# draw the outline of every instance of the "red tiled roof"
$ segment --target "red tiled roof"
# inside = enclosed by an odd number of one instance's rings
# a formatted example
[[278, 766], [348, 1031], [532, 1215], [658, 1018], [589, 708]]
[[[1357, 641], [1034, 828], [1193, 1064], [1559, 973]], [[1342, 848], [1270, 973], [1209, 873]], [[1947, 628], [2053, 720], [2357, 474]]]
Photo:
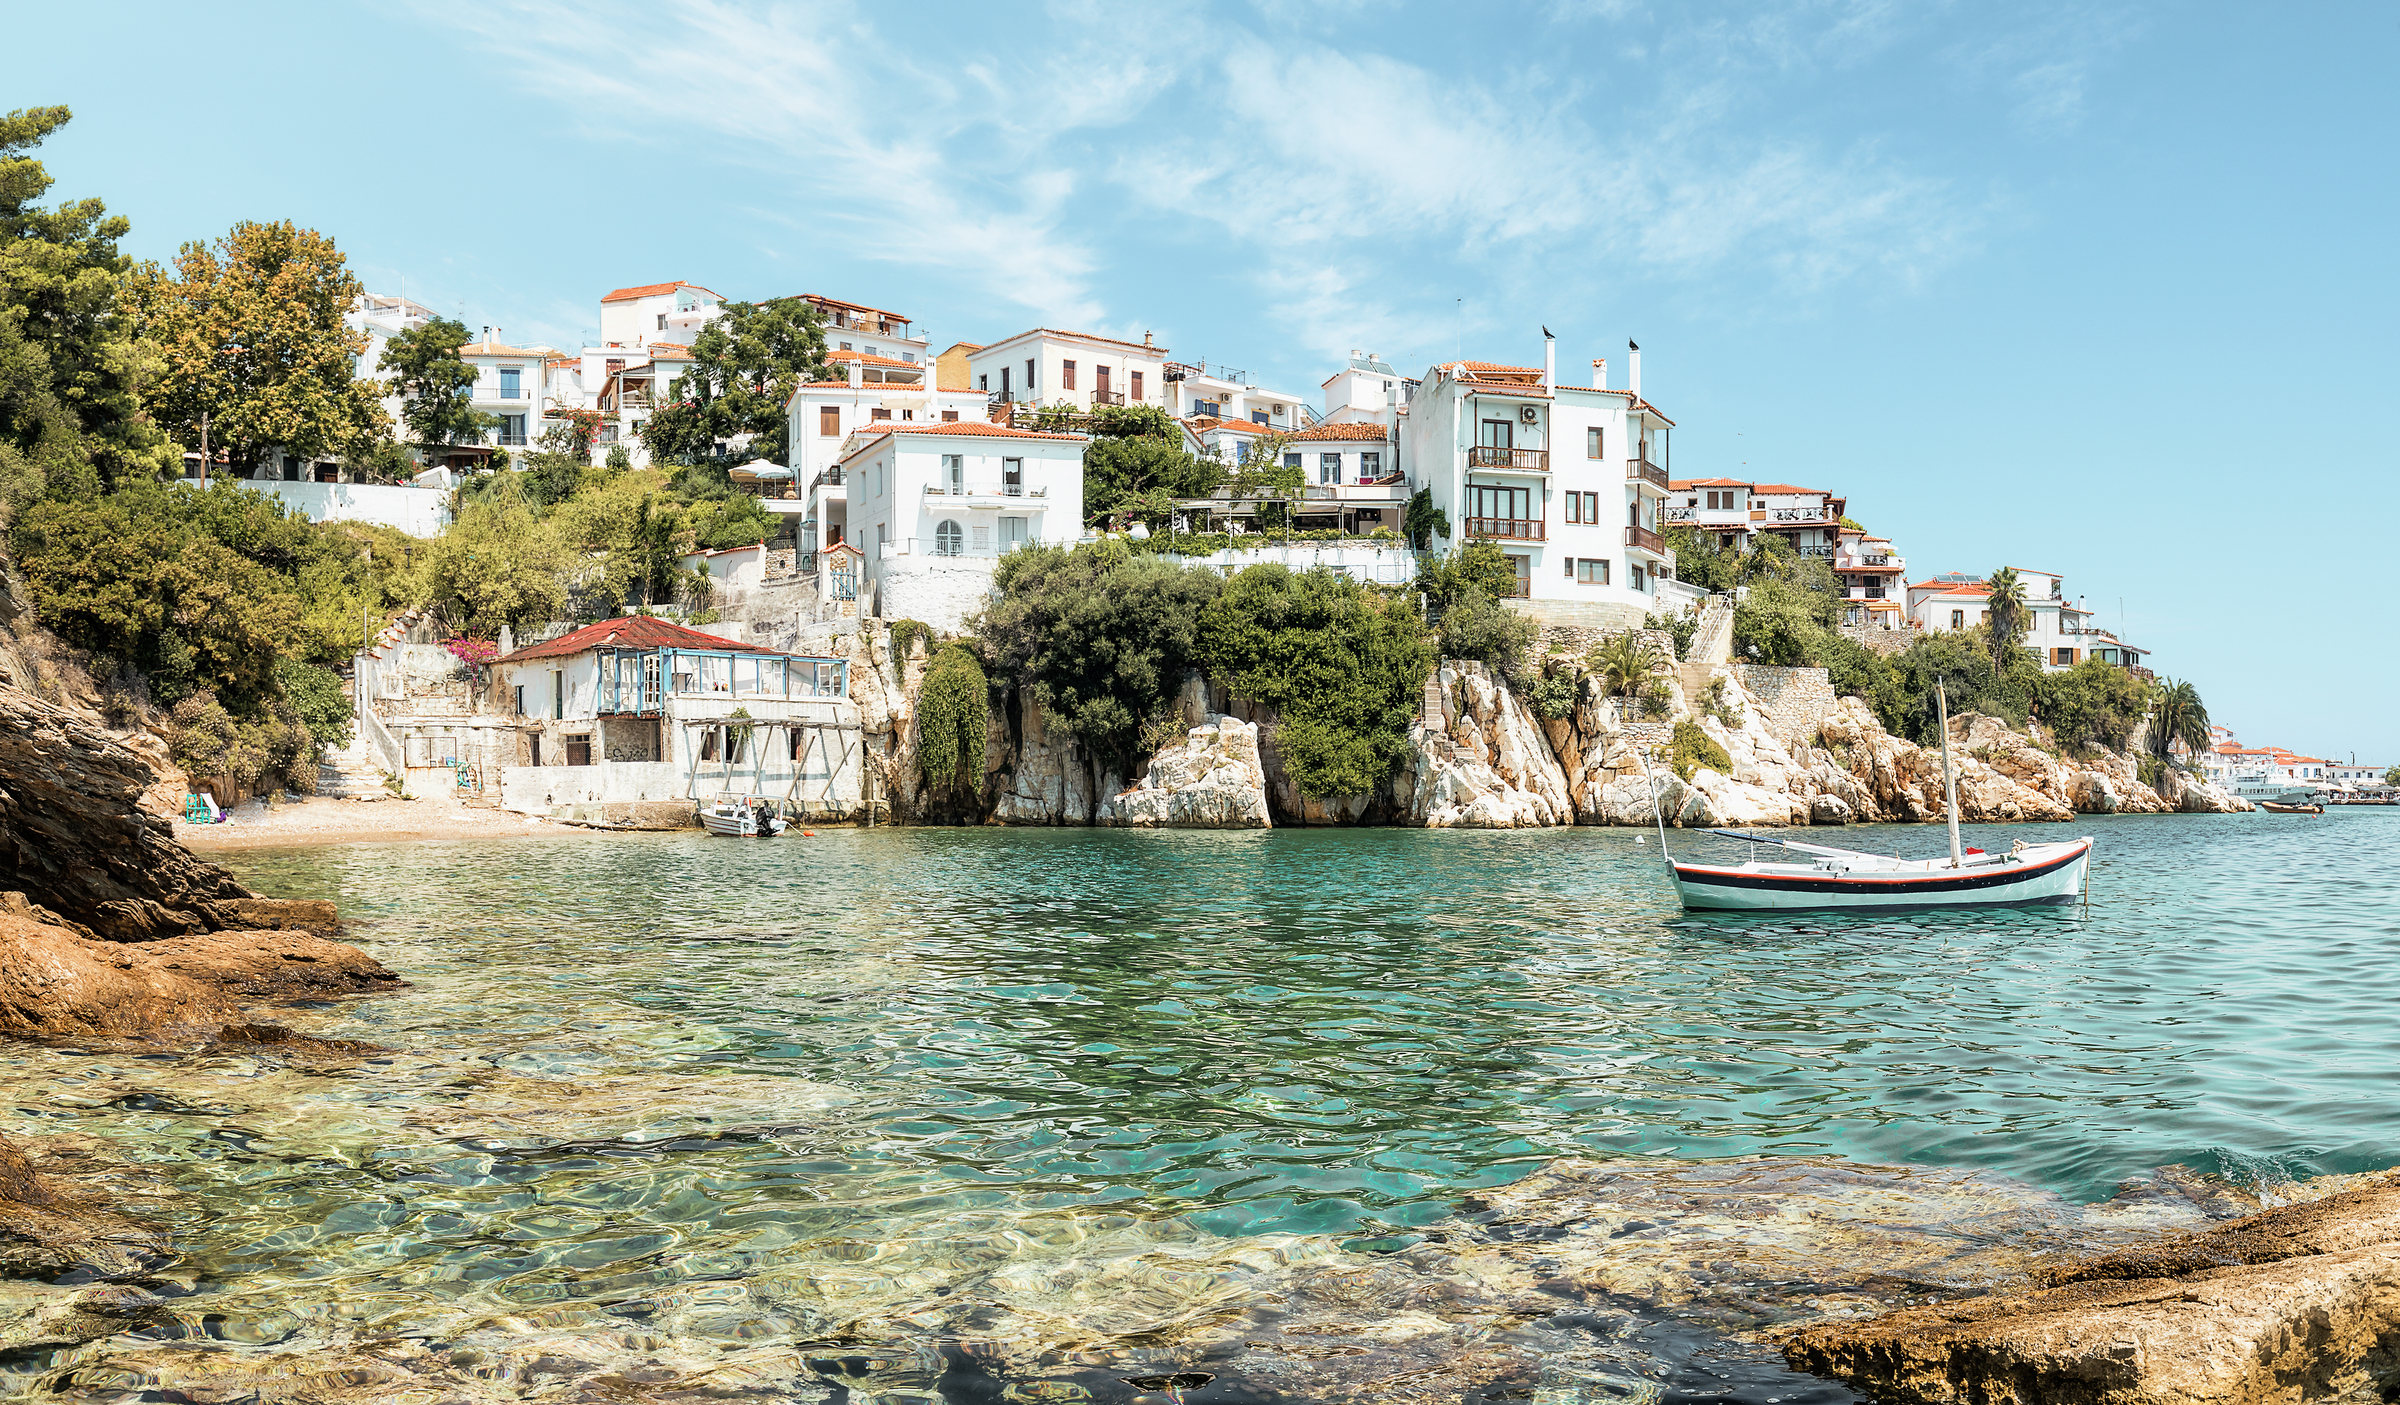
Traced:
[[824, 354], [827, 361], [858, 361], [866, 365], [903, 368], [922, 371], [921, 363], [854, 351], [830, 351]]
[[1037, 327], [993, 343], [975, 349], [979, 351], [1006, 345], [1030, 336], [1043, 335], [1074, 338], [1128, 348], [1150, 357], [1165, 359], [1169, 354], [1166, 348], [1153, 345], [1139, 344], [1113, 338], [1067, 330]]
[[1449, 364], [1479, 375], [1490, 372], [1530, 375], [1538, 378], [1544, 374], [1543, 368], [1518, 366], [1474, 360], [1465, 360]]
[[1670, 491], [1683, 491], [1696, 487], [1746, 487], [1751, 486], [1744, 481], [1727, 478], [1706, 478], [1708, 479], [1670, 480]]
[[[793, 295], [799, 300], [841, 308], [854, 312], [869, 312], [877, 314], [881, 320], [905, 324], [914, 320], [889, 310], [814, 294]], [[791, 299], [776, 299], [782, 301]]]
[[1752, 489], [1753, 493], [1768, 494], [1814, 494], [1824, 496], [1832, 496], [1827, 491], [1784, 484], [1759, 484]]
[[1346, 422], [1321, 422], [1289, 436], [1295, 441], [1362, 440], [1389, 442], [1388, 426], [1370, 423]]
[[506, 663], [569, 656], [604, 646], [635, 648], [673, 647], [777, 655], [781, 652], [735, 642], [653, 617], [637, 616], [612, 618], [584, 626], [552, 640], [523, 648], [492, 661]]
[[1271, 426], [1258, 424], [1254, 422], [1219, 419], [1198, 418], [1189, 422], [1195, 434], [1203, 434], [1226, 430], [1246, 433], [1265, 434], [1274, 432]]
[[463, 344], [458, 348], [461, 357], [470, 356], [531, 357], [541, 355], [541, 352], [490, 341]]
[[718, 297], [713, 291], [696, 284], [681, 280], [672, 282], [617, 289], [605, 295], [601, 301], [605, 303], [640, 299], [646, 297], [669, 294], [680, 288], [691, 287]]
[[1948, 594], [1989, 596], [1990, 588], [1981, 582], [1944, 582], [1933, 579], [1907, 586], [1911, 590], [1923, 589]]
[[984, 421], [929, 422], [876, 420], [857, 426], [852, 432], [857, 435], [876, 436], [889, 433], [901, 433], [1012, 439], [1083, 442], [1089, 437], [1077, 434], [1023, 430]]

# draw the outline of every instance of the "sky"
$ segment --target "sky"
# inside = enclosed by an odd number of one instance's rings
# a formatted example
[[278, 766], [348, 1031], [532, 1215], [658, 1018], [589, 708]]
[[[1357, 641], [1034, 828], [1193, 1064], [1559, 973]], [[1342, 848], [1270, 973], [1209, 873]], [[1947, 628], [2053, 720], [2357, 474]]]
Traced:
[[133, 222], [127, 252], [160, 260], [243, 219], [291, 219], [333, 235], [365, 281], [521, 343], [580, 344], [610, 288], [686, 278], [736, 300], [813, 292], [903, 312], [940, 347], [1044, 325], [1139, 337], [1308, 398], [1354, 347], [1415, 373], [1454, 356], [1538, 365], [1547, 325], [1566, 376], [1641, 341], [1645, 396], [1676, 420], [1672, 470], [1831, 488], [1922, 577], [2010, 565], [2049, 571], [2249, 743], [2400, 763], [2400, 681], [2374, 504], [2393, 487], [2400, 6], [2360, 5], [1803, 3], [1288, 4], [879, 6], [703, 0], [44, 6], [11, 15], [0, 106], [69, 104], [76, 118], [42, 150], [60, 197], [98, 196]]

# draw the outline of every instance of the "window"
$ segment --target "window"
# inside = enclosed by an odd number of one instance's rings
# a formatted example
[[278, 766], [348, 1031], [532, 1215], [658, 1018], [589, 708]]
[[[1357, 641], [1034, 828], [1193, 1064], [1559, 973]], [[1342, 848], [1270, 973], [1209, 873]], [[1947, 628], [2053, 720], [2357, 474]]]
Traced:
[[569, 766], [591, 766], [591, 748], [592, 740], [589, 734], [566, 736], [565, 741], [565, 763]]
[[1587, 428], [1587, 458], [1596, 460], [1603, 457], [1604, 445], [1604, 430], [1599, 427]]
[[1340, 452], [1320, 453], [1319, 480], [1320, 484], [1340, 484], [1341, 458]]
[[991, 527], [983, 525], [976, 525], [971, 528], [973, 550], [976, 555], [981, 556], [990, 554], [991, 543], [990, 538]]
[[964, 482], [963, 455], [942, 455], [942, 463], [944, 484], [948, 492], [955, 495], [964, 495]]
[[1360, 453], [1359, 478], [1361, 482], [1370, 481], [1381, 476], [1380, 459], [1380, 451], [1365, 451]]
[[903, 409], [901, 413], [901, 419], [904, 421], [913, 421], [913, 409]]
[[1073, 360], [1063, 360], [1060, 386], [1062, 390], [1076, 390], [1076, 367], [1077, 363]]
[[662, 331], [666, 329], [667, 323], [667, 319], [666, 314], [661, 313], [656, 315], [656, 330]]
[[980, 392], [989, 393], [990, 389], [990, 378], [988, 374], [978, 376], [978, 388]]
[[1639, 564], [1630, 564], [1629, 569], [1629, 586], [1636, 591], [1643, 591], [1647, 589], [1645, 582], [1645, 568]]
[[937, 525], [935, 537], [935, 556], [954, 557], [962, 554], [963, 535], [958, 523], [946, 520]]
[[1003, 366], [1000, 371], [1000, 395], [1005, 398], [1011, 394], [1010, 374], [1010, 368]]
[[553, 671], [553, 717], [563, 718], [565, 714], [565, 688], [563, 671]]
[[721, 742], [722, 728], [708, 727], [701, 731], [701, 746], [699, 759], [705, 762], [718, 760], [721, 753]]
[[1586, 558], [1575, 561], [1575, 578], [1578, 584], [1606, 586], [1610, 583], [1610, 561], [1606, 559], [1592, 559]]
[[1270, 421], [1266, 411], [1254, 409], [1250, 413], [1250, 421], [1255, 424], [1265, 425]]
[[844, 352], [849, 352], [854, 350], [852, 343], [846, 341], [840, 343], [839, 349]]
[[1007, 496], [1022, 496], [1024, 483], [1023, 458], [1003, 458], [1002, 463], [1002, 493]]
[[2052, 661], [2054, 665], [2072, 665], [2075, 661], [2076, 650], [2070, 647], [2058, 647], [2053, 649], [2053, 657]]
[[525, 690], [523, 685], [517, 685], [514, 689], [514, 711], [517, 716], [525, 716]]
[[1531, 490], [1526, 488], [1471, 486], [1468, 490], [1470, 517], [1478, 519], [1526, 520], [1530, 517]]
[[1129, 382], [1128, 393], [1129, 400], [1137, 402], [1144, 400], [1144, 373], [1140, 371], [1131, 371], [1128, 377]]
[[1302, 454], [1295, 452], [1288, 452], [1283, 455], [1283, 463], [1285, 467], [1298, 468], [1302, 466]]
[[869, 344], [864, 347], [864, 354], [871, 356], [875, 356], [880, 354], [879, 348], [873, 344]]
[[901, 358], [905, 363], [911, 364], [915, 364], [915, 360], [914, 353], [910, 351], [903, 351]]
[[1570, 523], [1579, 523], [1596, 525], [1601, 522], [1600, 494], [1596, 492], [1569, 492], [1565, 495], [1565, 520]]
[[1580, 524], [1583, 520], [1581, 508], [1584, 494], [1577, 492], [1565, 493], [1565, 522], [1572, 524]]
[[502, 435], [501, 442], [505, 445], [522, 445], [526, 443], [526, 416], [520, 414], [502, 416]]
[[1507, 449], [1513, 448], [1513, 423], [1505, 420], [1484, 420], [1479, 423], [1477, 446], [1490, 448]]
[[955, 410], [946, 410], [941, 413], [941, 420], [944, 422], [957, 422], [959, 413]]
[[826, 437], [838, 437], [840, 433], [840, 412], [837, 406], [824, 406], [819, 409], [820, 435]]
[[1036, 361], [1029, 357], [1025, 362], [1025, 381], [1026, 389], [1030, 392], [1036, 389], [1038, 383], [1036, 373]]
[[498, 371], [499, 383], [499, 398], [503, 400], [516, 400], [522, 398], [521, 368], [513, 367], [503, 367]]
[[1004, 553], [1024, 544], [1027, 539], [1027, 518], [1019, 516], [1003, 516], [997, 519], [1000, 550]]
[[1961, 630], [1965, 628], [1965, 612], [1961, 610], [1951, 610], [1950, 615], [1950, 628], [1954, 630]]
[[871, 410], [871, 420], [882, 421], [891, 419], [891, 411], [887, 408], [878, 407]]

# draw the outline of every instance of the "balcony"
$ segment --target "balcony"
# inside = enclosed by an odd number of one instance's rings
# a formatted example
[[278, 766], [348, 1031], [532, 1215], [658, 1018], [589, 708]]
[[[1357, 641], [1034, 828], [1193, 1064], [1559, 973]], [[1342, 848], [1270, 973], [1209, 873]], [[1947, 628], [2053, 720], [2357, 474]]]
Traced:
[[1657, 532], [1642, 527], [1629, 525], [1625, 529], [1625, 545], [1629, 548], [1645, 551], [1655, 556], [1665, 557], [1666, 551], [1663, 540]]
[[1627, 459], [1626, 464], [1626, 476], [1629, 481], [1636, 480], [1648, 483], [1661, 490], [1669, 489], [1669, 477], [1664, 469], [1645, 459]]
[[1845, 591], [1845, 598], [1854, 599], [1879, 600], [1889, 598], [1886, 587], [1878, 585], [1874, 586], [1852, 586]]
[[1013, 510], [1040, 511], [1046, 504], [1046, 486], [1029, 487], [1023, 483], [986, 482], [948, 486], [931, 483], [925, 490], [929, 509], [936, 510], [978, 507], [1007, 507]]
[[1128, 402], [1124, 393], [1096, 390], [1091, 394], [1091, 405], [1096, 406], [1107, 405], [1122, 406]]
[[1881, 567], [1893, 564], [1891, 556], [1887, 554], [1868, 554], [1858, 558], [1861, 565], [1871, 567]]
[[523, 386], [503, 383], [493, 392], [481, 398], [505, 402], [514, 402], [527, 400], [531, 398]]
[[1525, 450], [1493, 446], [1478, 445], [1468, 449], [1468, 469], [1496, 469], [1512, 471], [1542, 473], [1547, 473], [1547, 451]]
[[[1771, 513], [1771, 520], [1777, 523], [1796, 522], [1818, 522], [1834, 520], [1828, 510], [1820, 509], [1774, 509]], [[1759, 515], [1754, 512], [1754, 517]]]
[[1834, 546], [1819, 544], [1798, 546], [1795, 550], [1797, 554], [1804, 557], [1811, 557], [1830, 558], [1834, 556], [1835, 550]]
[[1663, 519], [1670, 524], [1687, 523], [1695, 521], [1699, 509], [1687, 507], [1671, 507], [1664, 510]]
[[1222, 403], [1218, 401], [1193, 400], [1191, 412], [1195, 417], [1222, 418]]
[[1541, 519], [1503, 518], [1468, 518], [1465, 523], [1468, 536], [1509, 540], [1546, 541], [1545, 522]]
[[523, 434], [501, 434], [496, 436], [499, 445], [510, 447], [521, 447], [526, 445], [528, 441], [527, 436]]

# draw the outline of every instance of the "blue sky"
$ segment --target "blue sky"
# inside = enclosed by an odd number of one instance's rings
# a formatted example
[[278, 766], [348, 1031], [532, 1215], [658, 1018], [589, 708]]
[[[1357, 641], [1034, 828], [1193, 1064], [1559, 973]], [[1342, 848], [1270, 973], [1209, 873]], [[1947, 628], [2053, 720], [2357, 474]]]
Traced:
[[64, 195], [98, 195], [133, 221], [132, 252], [154, 258], [243, 218], [291, 218], [332, 233], [367, 280], [521, 340], [578, 341], [607, 288], [687, 277], [735, 298], [814, 291], [903, 311], [943, 345], [1049, 324], [1138, 336], [1306, 393], [1355, 346], [1414, 370], [1452, 354], [1538, 361], [1542, 324], [1559, 332], [1562, 374], [1642, 341], [1647, 395], [1680, 422], [1673, 468], [1833, 487], [1922, 574], [2009, 564], [2052, 570], [2251, 742], [2400, 762], [2382, 508], [2399, 466], [2392, 433], [2397, 12], [2392, 5], [1652, 4], [1613, 0], [1484, 7], [1339, 4], [917, 6], [490, 0], [479, 4], [47, 6], [11, 17], [6, 106], [67, 102], [77, 119], [44, 153]]

